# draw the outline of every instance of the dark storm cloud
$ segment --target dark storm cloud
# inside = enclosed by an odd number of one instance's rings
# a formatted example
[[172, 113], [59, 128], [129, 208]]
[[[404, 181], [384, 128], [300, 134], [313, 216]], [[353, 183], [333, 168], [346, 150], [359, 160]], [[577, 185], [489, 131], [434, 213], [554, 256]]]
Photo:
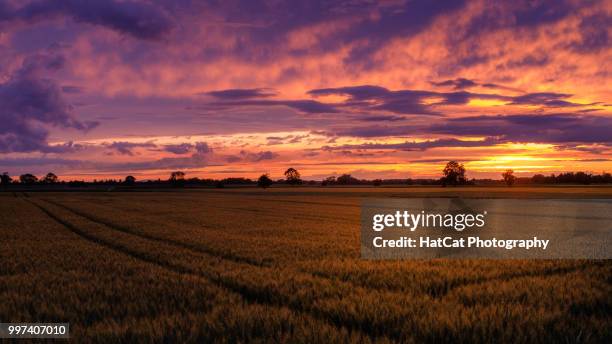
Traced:
[[20, 20], [30, 22], [47, 20], [56, 16], [66, 16], [76, 21], [106, 27], [118, 32], [130, 35], [140, 39], [158, 39], [171, 30], [173, 25], [168, 15], [160, 8], [149, 3], [138, 1], [92, 0], [83, 1], [77, 0], [47, 1], [32, 1], [20, 7], [12, 8], [7, 1], [0, 0], [0, 20]]
[[97, 122], [81, 122], [72, 117], [72, 106], [63, 98], [61, 87], [52, 80], [43, 77], [41, 72], [57, 69], [57, 62], [64, 59], [51, 54], [37, 54], [25, 59], [21, 67], [4, 83], [0, 84], [0, 153], [37, 151], [44, 152], [59, 152], [73, 150], [72, 145], [49, 146], [47, 142], [48, 134], [47, 125], [86, 131], [96, 126]]

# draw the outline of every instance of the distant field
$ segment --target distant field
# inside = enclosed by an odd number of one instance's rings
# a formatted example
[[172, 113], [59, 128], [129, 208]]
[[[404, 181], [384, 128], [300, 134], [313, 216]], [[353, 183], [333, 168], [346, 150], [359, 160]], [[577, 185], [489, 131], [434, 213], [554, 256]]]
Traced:
[[299, 187], [262, 190], [253, 188], [135, 192], [72, 192], [68, 193], [0, 192], [0, 322], [70, 322], [72, 337], [83, 341], [130, 341], [249, 342], [346, 342], [491, 342], [578, 342], [601, 343], [612, 341], [612, 263], [608, 261], [488, 261], [484, 260], [362, 261], [359, 256], [359, 208], [362, 197], [534, 197], [543, 198], [588, 197], [612, 198], [612, 187], [481, 187], [337, 188]]

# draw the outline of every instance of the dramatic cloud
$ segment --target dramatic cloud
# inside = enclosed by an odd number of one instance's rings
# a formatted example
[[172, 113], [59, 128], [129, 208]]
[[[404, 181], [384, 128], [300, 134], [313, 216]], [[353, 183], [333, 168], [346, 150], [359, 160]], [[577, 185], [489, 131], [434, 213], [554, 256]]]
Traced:
[[[334, 105], [338, 108], [352, 108], [362, 111], [376, 111], [381, 110], [399, 114], [414, 115], [443, 115], [439, 110], [434, 110], [435, 106], [452, 105], [464, 105], [473, 100], [496, 100], [509, 105], [537, 105], [549, 107], [569, 107], [586, 105], [564, 100], [572, 96], [571, 94], [550, 93], [525, 93], [519, 96], [484, 93], [474, 93], [465, 91], [451, 92], [447, 93], [421, 90], [402, 90], [392, 91], [379, 86], [366, 85], [349, 87], [318, 89], [312, 90], [307, 93], [313, 96], [340, 95], [350, 96], [348, 101]], [[468, 84], [474, 86], [479, 84], [466, 79], [458, 79], [441, 82], [436, 85], [453, 86], [457, 88], [466, 88]], [[490, 88], [502, 88], [504, 87], [492, 84], [483, 84]]]
[[71, 18], [75, 21], [101, 26], [142, 39], [158, 39], [171, 30], [173, 25], [168, 16], [162, 9], [146, 2], [138, 1], [92, 0], [85, 1], [73, 0], [51, 1], [35, 0], [17, 8], [11, 8], [6, 1], [0, 0], [0, 20], [21, 20], [29, 22], [47, 20], [55, 16], [65, 16]]
[[47, 125], [86, 131], [96, 126], [95, 122], [81, 122], [75, 119], [72, 114], [72, 106], [63, 98], [61, 88], [53, 81], [42, 76], [44, 70], [50, 70], [57, 69], [63, 58], [53, 55], [35, 55], [25, 59], [21, 67], [4, 83], [0, 84], [0, 152], [30, 152], [34, 151], [47, 152], [55, 152], [68, 151], [72, 149], [71, 145], [50, 146], [47, 142], [48, 134]]
[[552, 114], [550, 115], [519, 115], [497, 116], [479, 116], [449, 119], [446, 123], [434, 125], [426, 129], [431, 133], [448, 134], [466, 136], [496, 136], [508, 141], [523, 142], [558, 143], [608, 143], [612, 142], [610, 131], [612, 127], [612, 117], [590, 116], [567, 114]]
[[415, 91], [411, 90], [391, 91], [383, 87], [367, 85], [362, 86], [356, 86], [336, 88], [317, 89], [307, 92], [312, 96], [344, 95], [351, 97], [343, 105], [350, 107], [356, 107], [373, 111], [382, 110], [402, 114], [433, 115], [440, 115], [431, 109], [431, 107], [424, 103], [424, 99], [438, 96], [438, 93], [425, 91]]

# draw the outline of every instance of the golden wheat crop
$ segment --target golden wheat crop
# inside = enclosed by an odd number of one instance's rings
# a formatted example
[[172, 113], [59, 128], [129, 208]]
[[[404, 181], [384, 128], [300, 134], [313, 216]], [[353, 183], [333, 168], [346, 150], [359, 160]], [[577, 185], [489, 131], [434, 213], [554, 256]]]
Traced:
[[[1, 228], [0, 257], [0, 320], [15, 322], [71, 322], [71, 336], [88, 341], [275, 342], [487, 342], [494, 338], [502, 342], [604, 342], [610, 339], [612, 300], [612, 265], [606, 261], [470, 260], [362, 261], [359, 256], [359, 208], [362, 197], [424, 196], [423, 190], [435, 190], [434, 195], [451, 195], [462, 191], [421, 188], [393, 189], [296, 189], [154, 192], [112, 193], [58, 193], [0, 194]], [[549, 198], [551, 193], [605, 197], [605, 189], [543, 188], [539, 191], [521, 189], [517, 192]]]

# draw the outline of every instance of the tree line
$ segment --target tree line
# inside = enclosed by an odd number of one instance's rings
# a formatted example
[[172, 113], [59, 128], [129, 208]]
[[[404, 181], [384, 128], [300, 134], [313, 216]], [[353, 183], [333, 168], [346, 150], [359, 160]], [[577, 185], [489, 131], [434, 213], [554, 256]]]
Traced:
[[30, 173], [22, 174], [15, 180], [6, 172], [0, 175], [0, 183], [5, 189], [14, 184], [18, 184], [31, 186], [38, 185], [53, 185], [58, 184], [78, 187], [89, 185], [116, 185], [133, 186], [137, 184], [162, 185], [166, 184], [175, 187], [182, 187], [186, 185], [215, 187], [222, 188], [226, 186], [255, 185], [264, 188], [277, 184], [294, 186], [303, 184], [324, 186], [363, 185], [381, 186], [386, 185], [432, 185], [449, 186], [486, 184], [505, 184], [509, 186], [516, 184], [612, 184], [612, 175], [605, 172], [599, 175], [583, 172], [571, 172], [547, 175], [537, 174], [531, 177], [516, 177], [513, 170], [509, 169], [501, 173], [502, 180], [484, 179], [467, 179], [466, 174], [466, 169], [464, 165], [456, 161], [449, 161], [442, 171], [442, 176], [438, 179], [377, 179], [371, 180], [355, 178], [349, 174], [343, 174], [339, 176], [331, 176], [319, 181], [304, 181], [297, 169], [290, 167], [284, 173], [284, 179], [273, 180], [268, 174], [263, 174], [256, 180], [239, 177], [220, 179], [187, 178], [186, 173], [182, 171], [173, 171], [167, 180], [158, 179], [138, 182], [134, 176], [130, 175], [121, 180], [110, 179], [104, 180], [95, 180], [88, 182], [76, 180], [70, 181], [60, 181], [57, 175], [50, 172], [40, 178]]

